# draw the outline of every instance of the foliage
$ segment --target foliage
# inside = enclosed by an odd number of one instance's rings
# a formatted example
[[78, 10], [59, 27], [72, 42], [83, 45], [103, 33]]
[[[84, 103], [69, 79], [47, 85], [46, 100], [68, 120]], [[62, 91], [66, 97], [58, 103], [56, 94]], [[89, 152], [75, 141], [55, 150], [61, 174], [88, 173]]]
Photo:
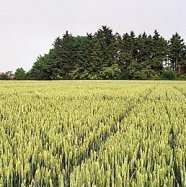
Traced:
[[163, 79], [173, 80], [176, 79], [176, 75], [174, 71], [168, 68], [167, 68], [162, 71], [162, 75]]
[[13, 71], [8, 71], [4, 73], [0, 73], [0, 80], [10, 80], [14, 78], [14, 76], [12, 72]]
[[20, 68], [16, 69], [14, 76], [14, 79], [19, 80], [25, 80], [26, 78], [26, 73], [24, 69], [23, 68]]
[[3, 74], [0, 74], [0, 80], [9, 80], [9, 76], [5, 73], [1, 73]]
[[180, 74], [180, 70], [178, 68], [179, 65], [183, 65], [184, 67], [182, 68], [185, 68], [185, 64], [182, 64], [184, 63], [182, 62], [186, 60], [186, 47], [184, 43], [184, 41], [178, 33], [174, 34], [176, 35], [173, 35], [169, 42], [169, 56], [171, 63], [171, 69]]
[[[53, 47], [48, 53], [38, 57], [38, 58], [27, 75], [27, 79], [40, 80], [46, 80], [93, 79], [152, 79], [160, 77], [164, 78], [164, 74], [167, 72], [166, 67], [172, 70], [177, 78], [186, 76], [186, 47], [184, 41], [178, 33], [174, 34], [169, 40], [165, 40], [156, 29], [153, 35], [149, 35], [145, 32], [136, 36], [134, 32], [126, 33], [122, 35], [118, 33], [113, 33], [112, 29], [106, 26], [104, 26], [93, 34], [88, 34], [85, 36], [74, 36], [67, 31], [62, 37], [58, 37], [54, 42]], [[163, 71], [163, 77], [161, 75]]]
[[119, 79], [121, 76], [120, 77], [121, 71], [119, 68], [117, 64], [114, 64], [110, 67], [103, 67], [99, 74], [100, 74], [99, 77], [99, 79], [112, 79], [110, 80]]

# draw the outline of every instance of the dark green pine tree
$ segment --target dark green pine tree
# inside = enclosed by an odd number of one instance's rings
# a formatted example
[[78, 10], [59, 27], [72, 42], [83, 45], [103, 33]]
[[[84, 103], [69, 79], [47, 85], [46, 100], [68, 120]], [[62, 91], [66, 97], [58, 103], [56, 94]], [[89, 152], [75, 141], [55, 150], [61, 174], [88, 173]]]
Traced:
[[88, 38], [86, 45], [86, 49], [85, 51], [87, 63], [86, 64], [86, 74], [88, 74], [87, 77], [89, 79], [98, 79], [99, 77], [99, 71], [100, 73], [102, 63], [101, 58], [101, 48], [97, 40], [94, 35], [90, 34], [87, 34], [87, 40]]
[[156, 29], [154, 32], [153, 39], [153, 41], [152, 56], [151, 55], [152, 60], [151, 67], [158, 75], [159, 77], [159, 73], [162, 71], [163, 67], [163, 63], [166, 58], [168, 50], [168, 45], [166, 40], [161, 36], [160, 35]]
[[[87, 39], [84, 48], [84, 53], [86, 61], [84, 65], [84, 72], [83, 76], [87, 79], [99, 79], [99, 72], [100, 72], [102, 67], [102, 63], [101, 54], [102, 54], [101, 47], [95, 35], [89, 34], [87, 34]], [[82, 78], [82, 75], [81, 76]]]
[[95, 48], [97, 52], [100, 65], [99, 64], [99, 69], [96, 74], [98, 79], [116, 79], [116, 77], [120, 77], [120, 75], [118, 75], [116, 76], [116, 72], [120, 74], [120, 71], [118, 64], [118, 54], [119, 48], [118, 50], [117, 34], [113, 34], [111, 29], [105, 26], [103, 26], [102, 29], [99, 29], [98, 32], [96, 32], [94, 36]]
[[62, 39], [57, 38], [54, 44], [54, 49], [56, 50], [57, 56], [56, 60], [52, 63], [53, 67], [51, 67], [55, 70], [53, 74], [53, 79], [71, 79], [71, 72], [75, 62], [75, 54], [77, 50], [75, 47], [74, 42], [74, 37], [66, 31], [66, 32]]
[[133, 47], [132, 54], [133, 60], [131, 64], [127, 67], [129, 80], [130, 79], [147, 79], [151, 76], [152, 72], [149, 64], [150, 64], [151, 59], [152, 47], [152, 37], [150, 36], [146, 36], [148, 35], [144, 32], [145, 33], [141, 34], [133, 40]]
[[138, 63], [142, 63], [151, 59], [152, 54], [153, 42], [152, 38], [149, 34], [149, 37], [144, 31], [144, 33], [139, 35], [136, 39], [134, 43], [134, 52], [133, 54], [135, 59]]
[[128, 67], [131, 66], [136, 63], [133, 54], [134, 56], [135, 50], [134, 52], [134, 47], [135, 35], [133, 31], [132, 30], [130, 34], [126, 33], [121, 37], [122, 36], [118, 35], [117, 40], [119, 45], [118, 49], [118, 64], [121, 71], [121, 78], [124, 79], [128, 79], [129, 77]]
[[88, 37], [84, 36], [78, 36], [74, 38], [74, 46], [76, 50], [75, 49], [74, 58], [74, 67], [72, 67], [72, 71], [71, 71], [70, 75], [72, 78], [73, 79], [88, 79], [89, 73], [92, 71], [89, 68], [88, 55], [90, 55], [86, 53], [88, 53], [89, 45], [88, 46], [89, 41]]
[[186, 47], [184, 43], [184, 41], [178, 33], [177, 33], [173, 35], [169, 42], [169, 56], [171, 63], [171, 69], [177, 73], [178, 74], [179, 74], [183, 71], [185, 71], [186, 52]]
[[101, 60], [101, 50], [100, 46], [97, 41], [92, 34], [87, 34], [87, 36], [78, 36], [74, 38], [74, 42], [76, 50], [75, 53], [75, 58], [74, 67], [71, 73], [72, 80], [73, 79], [98, 79], [99, 77], [98, 75], [100, 70], [101, 70], [102, 61]]
[[98, 50], [101, 50], [100, 53], [101, 56], [100, 56], [102, 63], [102, 67], [109, 67], [116, 62], [117, 48], [117, 43], [115, 35], [113, 35], [112, 30], [109, 28], [105, 26], [103, 26], [102, 29], [101, 29], [97, 31], [99, 32], [95, 33], [94, 38], [99, 46]]

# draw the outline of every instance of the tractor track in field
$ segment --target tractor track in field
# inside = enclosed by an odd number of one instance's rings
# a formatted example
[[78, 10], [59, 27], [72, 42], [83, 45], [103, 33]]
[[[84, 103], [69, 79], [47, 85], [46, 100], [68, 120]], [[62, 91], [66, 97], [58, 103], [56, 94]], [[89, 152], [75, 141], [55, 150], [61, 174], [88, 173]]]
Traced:
[[120, 115], [118, 120], [115, 123], [111, 124], [110, 130], [108, 133], [107, 131], [100, 135], [95, 137], [94, 138], [89, 144], [87, 147], [88, 148], [75, 159], [77, 159], [76, 163], [78, 164], [74, 164], [72, 160], [72, 162], [70, 167], [64, 179], [64, 181], [65, 187], [70, 187], [70, 176], [73, 172], [75, 167], [81, 166], [84, 163], [90, 158], [92, 152], [96, 152], [96, 154], [99, 154], [100, 150], [102, 145], [105, 144], [108, 139], [119, 131], [118, 127], [118, 123], [120, 123], [126, 119], [131, 111], [144, 102], [152, 92], [155, 88], [155, 87], [148, 89], [147, 93], [143, 96], [140, 94], [139, 98], [137, 99], [135, 104], [133, 104], [128, 108], [125, 111], [125, 112]]
[[[176, 161], [176, 153], [178, 145], [177, 141], [178, 136], [176, 132], [175, 133], [175, 129], [171, 119], [171, 114], [168, 109], [168, 106], [165, 106], [166, 111], [169, 121], [170, 126], [171, 124], [170, 134], [169, 132], [170, 137], [171, 137], [169, 141], [169, 145], [172, 151], [173, 157], [173, 168], [174, 178], [173, 182], [174, 186], [182, 186], [181, 177], [181, 175], [178, 164]], [[180, 93], [186, 98], [186, 93], [185, 93], [180, 89], [175, 86], [173, 86], [173, 89], [177, 90]]]
[[168, 106], [165, 106], [166, 113], [168, 117], [169, 121], [169, 123], [171, 126], [170, 133], [169, 131], [170, 138], [169, 143], [168, 141], [170, 147], [172, 151], [173, 157], [173, 166], [172, 170], [173, 168], [174, 177], [173, 182], [175, 187], [177, 186], [181, 186], [181, 175], [178, 165], [176, 161], [176, 155], [178, 143], [177, 144], [178, 139], [177, 141], [177, 136], [175, 131], [174, 126], [171, 120], [171, 113], [169, 111]]
[[184, 94], [185, 99], [186, 97], [186, 93], [184, 92], [180, 89], [175, 86], [173, 86], [173, 88], [180, 92], [183, 96]]

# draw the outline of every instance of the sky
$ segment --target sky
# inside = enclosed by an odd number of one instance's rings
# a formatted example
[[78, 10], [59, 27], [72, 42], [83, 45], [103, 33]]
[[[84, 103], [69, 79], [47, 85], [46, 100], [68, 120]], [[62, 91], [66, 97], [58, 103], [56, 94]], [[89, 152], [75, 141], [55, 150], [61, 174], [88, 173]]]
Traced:
[[103, 24], [113, 29], [113, 33], [118, 32], [121, 34], [132, 30], [137, 34], [143, 33], [144, 31], [151, 35], [156, 28], [164, 38], [169, 39], [173, 34], [177, 32], [186, 40], [186, 0], [0, 0], [0, 72], [4, 72], [10, 70], [15, 71], [17, 68], [22, 67], [28, 71], [36, 60], [38, 56], [47, 53], [52, 47], [53, 42], [58, 36], [62, 36], [65, 32], [67, 30], [74, 35], [86, 35], [86, 33], [93, 33], [100, 29]]

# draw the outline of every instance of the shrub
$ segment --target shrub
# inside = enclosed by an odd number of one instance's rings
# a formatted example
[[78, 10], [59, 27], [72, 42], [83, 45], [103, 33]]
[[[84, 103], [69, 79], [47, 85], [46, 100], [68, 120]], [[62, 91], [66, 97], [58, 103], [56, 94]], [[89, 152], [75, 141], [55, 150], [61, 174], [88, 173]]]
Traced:
[[163, 79], [172, 80], [176, 79], [176, 75], [174, 71], [170, 69], [164, 69], [162, 72], [162, 77]]

